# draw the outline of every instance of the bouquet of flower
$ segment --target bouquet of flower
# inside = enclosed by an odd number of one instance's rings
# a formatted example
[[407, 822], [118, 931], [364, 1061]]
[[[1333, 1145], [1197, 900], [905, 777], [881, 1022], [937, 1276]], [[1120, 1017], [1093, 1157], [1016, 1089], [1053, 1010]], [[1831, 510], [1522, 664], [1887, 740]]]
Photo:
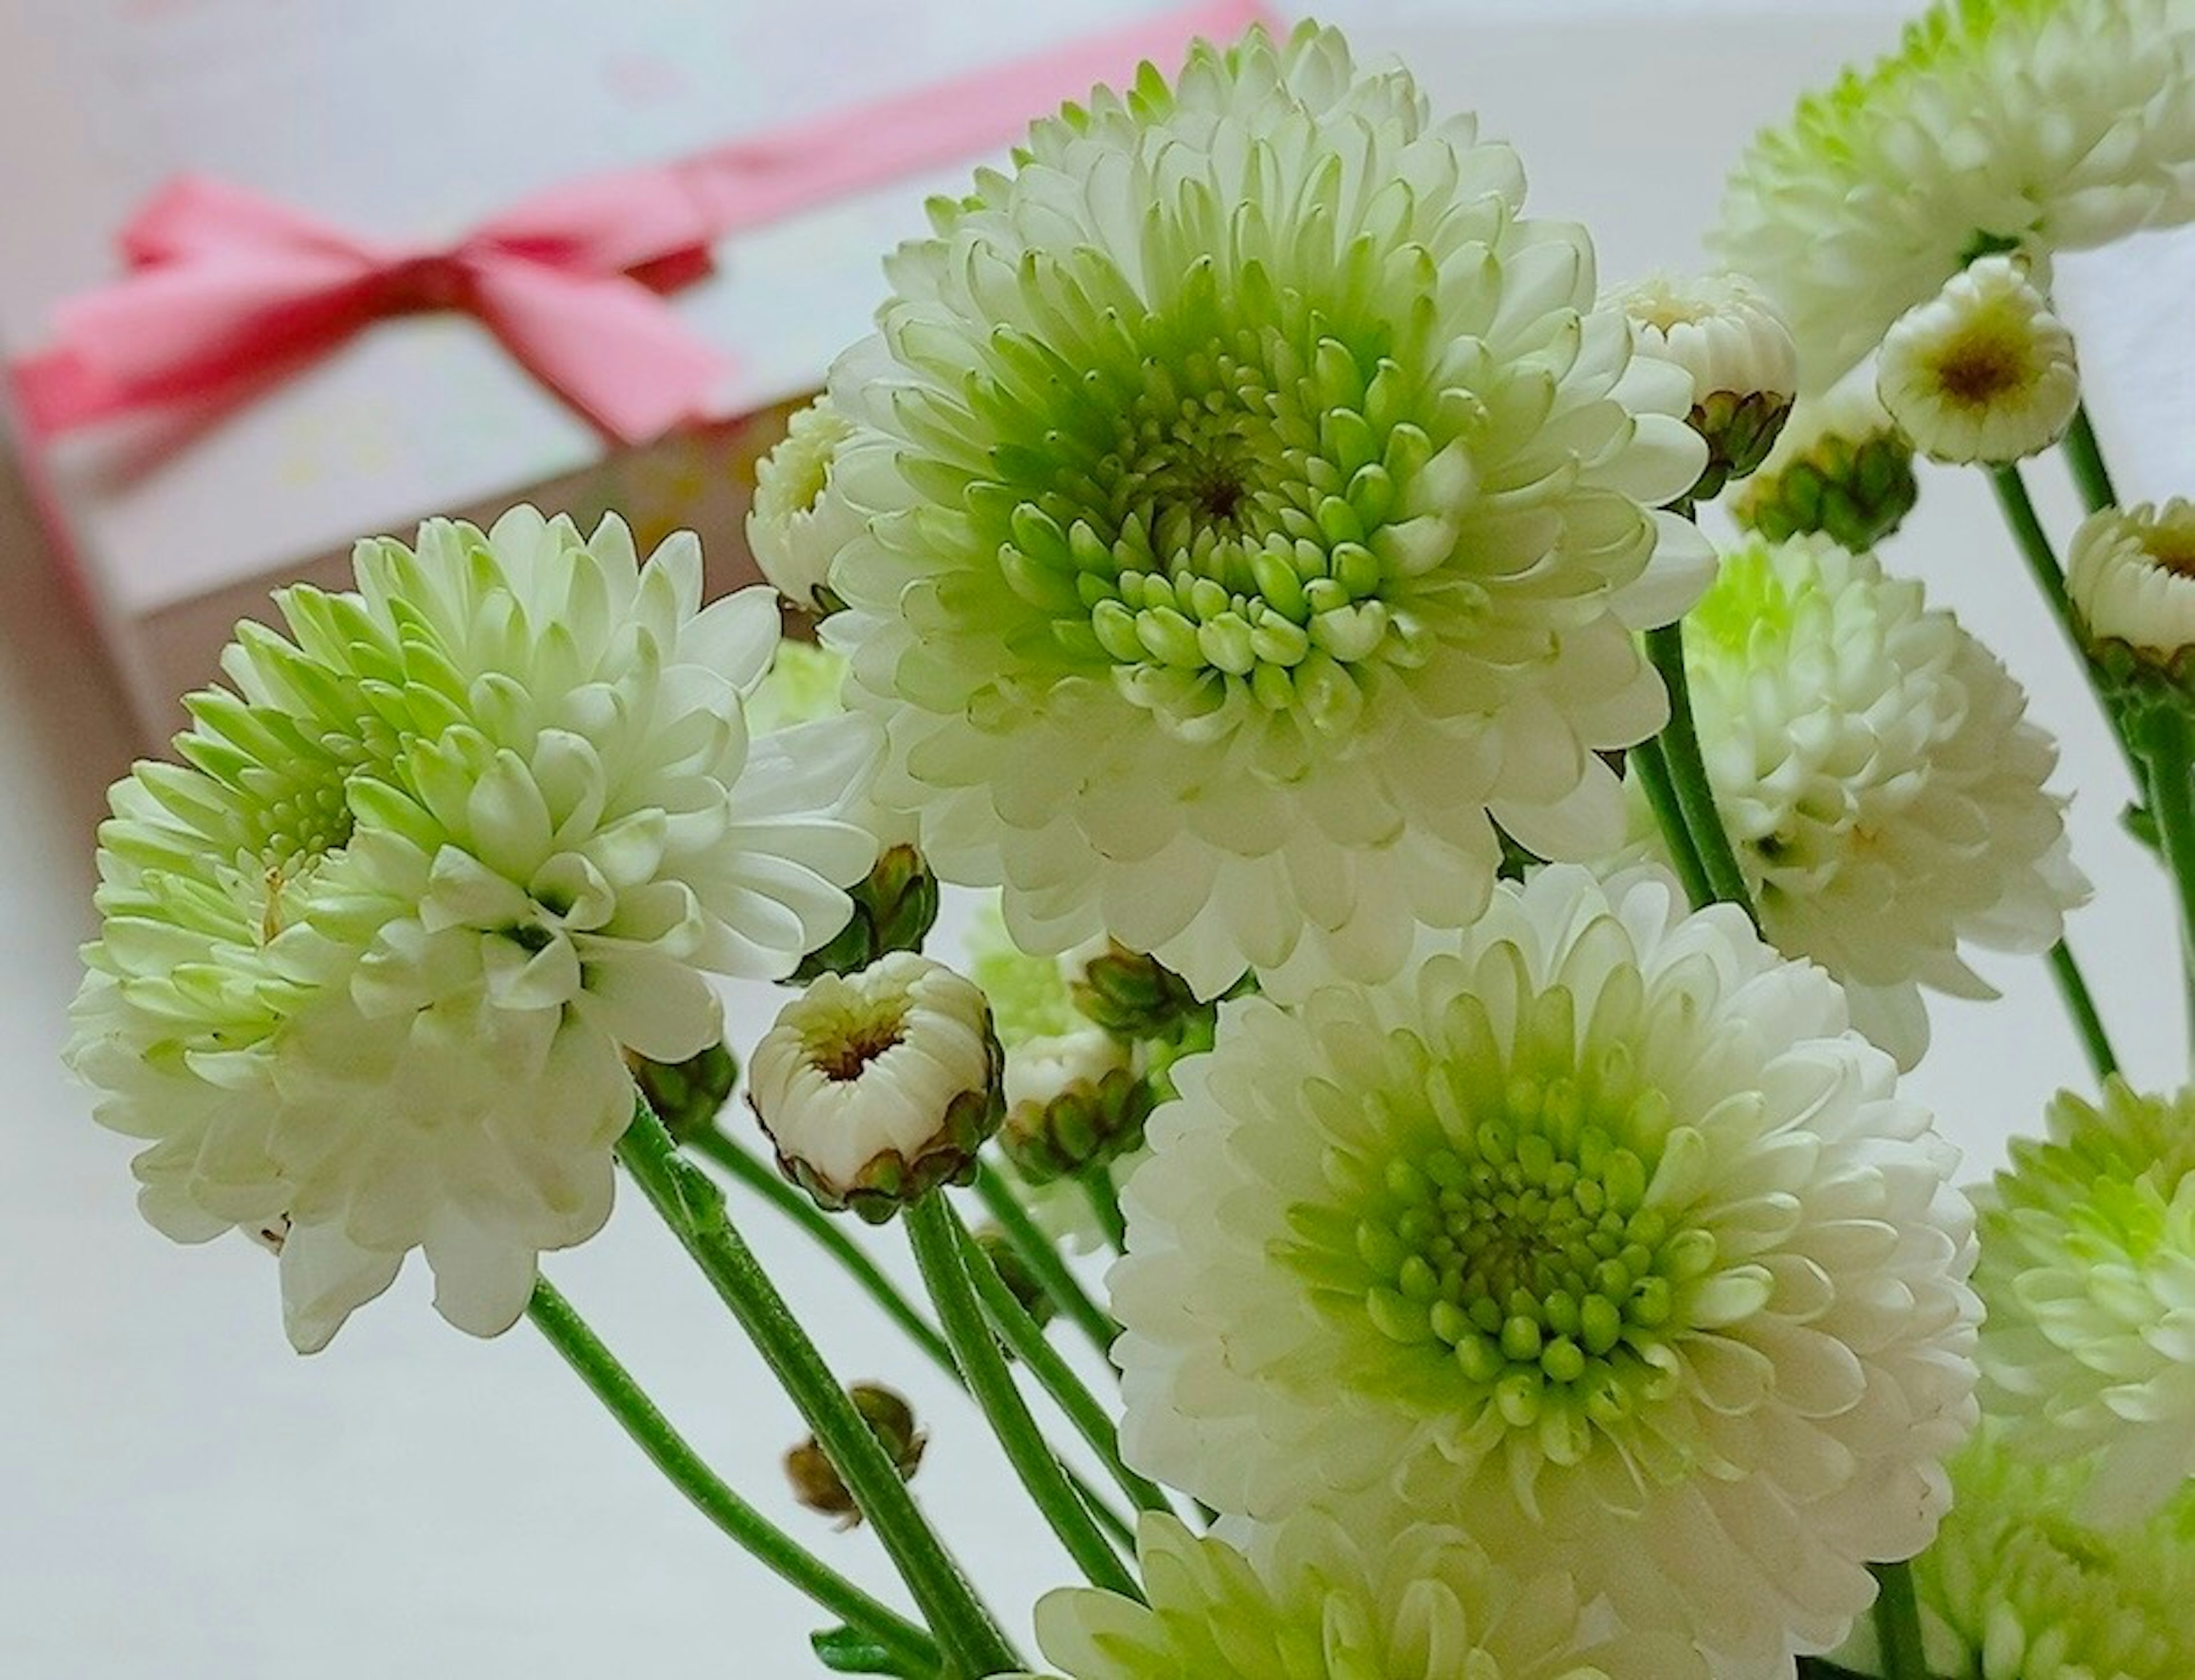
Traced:
[[[2063, 935], [2088, 887], [2069, 858], [2053, 745], [1992, 653], [1876, 555], [1914, 500], [1916, 452], [1985, 471], [2144, 791], [2128, 819], [2195, 918], [2195, 507], [2118, 507], [2050, 293], [2053, 253], [2195, 217], [2195, 0], [1944, 0], [1886, 60], [1810, 99], [1737, 164], [1712, 247], [1727, 271], [1601, 292], [1584, 230], [1526, 216], [1518, 159], [1316, 26], [1214, 47], [1046, 118], [886, 262], [891, 295], [764, 469], [751, 534], [774, 584], [704, 605], [690, 538], [640, 559], [614, 518], [590, 537], [530, 511], [360, 544], [354, 592], [284, 592], [285, 634], [245, 624], [176, 751], [116, 786], [71, 1057], [137, 1156], [146, 1217], [186, 1242], [242, 1229], [276, 1253], [289, 1337], [314, 1350], [422, 1249], [446, 1320], [484, 1337], [529, 1318], [681, 1493], [815, 1605], [826, 1669], [912, 1677], [1238, 1680], [2187, 1680], [2195, 1651], [2195, 1096], [2128, 1086]], [[906, 1589], [886, 1604], [760, 1514], [696, 1455], [537, 1264], [603, 1226], [621, 1171], [752, 1338], [815, 1433], [788, 1464], [804, 1500], [875, 1535]], [[985, 1604], [911, 1491], [925, 1436], [904, 1401], [828, 1369], [739, 1234], [727, 1185], [787, 1212], [969, 1395], [1082, 1577], [1037, 1605], [1034, 1653]], [[1984, 996], [1974, 948], [2048, 957], [2095, 1071], [1979, 1191], [1898, 1079], [1927, 1049], [1927, 992]], [[2029, 500], [2021, 460], [2062, 444], [2091, 511], [2060, 556]], [[784, 981], [787, 1001], [760, 1042], [726, 1047], [714, 975]], [[989, 895], [968, 949], [925, 955], [942, 883]], [[930, 1298], [919, 1305], [871, 1257], [863, 1224], [901, 1227]], [[1118, 1388], [1066, 1356], [1069, 1335], [1109, 1355]], [[781, 595], [821, 642], [780, 637]]]

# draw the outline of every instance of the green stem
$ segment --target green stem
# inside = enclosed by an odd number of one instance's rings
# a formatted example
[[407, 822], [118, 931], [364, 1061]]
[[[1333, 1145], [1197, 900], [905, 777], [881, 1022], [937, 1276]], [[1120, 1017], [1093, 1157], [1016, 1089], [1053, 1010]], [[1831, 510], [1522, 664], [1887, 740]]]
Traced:
[[2118, 1062], [2086, 981], [2068, 944], [2063, 939], [2052, 947], [2048, 957], [2050, 969], [2100, 1083], [2118, 1072]]
[[1651, 739], [1628, 751], [1627, 762], [1636, 770], [1674, 864], [1691, 904], [1697, 909], [1712, 902], [1714, 897], [1704, 865], [1687, 827], [1659, 739]]
[[1120, 1458], [1116, 1430], [1107, 1412], [1046, 1338], [955, 1215], [953, 1218], [962, 1255], [986, 1320], [1018, 1357], [1099, 1458], [1104, 1468], [1139, 1511], [1172, 1512], [1171, 1502], [1155, 1484], [1129, 1470]]
[[[871, 1255], [830, 1215], [718, 1129], [713, 1128], [688, 1138], [684, 1146], [714, 1164], [779, 1210], [840, 1264], [948, 1378], [960, 1385], [962, 1378], [945, 1339], [890, 1280]], [[1109, 1529], [1132, 1541], [1133, 1529], [1078, 1473], [1069, 1470], [1079, 1490]]]
[[728, 1217], [720, 1187], [686, 1158], [643, 1100], [617, 1150], [631, 1175], [743, 1327], [803, 1416], [907, 1585], [924, 1616], [950, 1657], [971, 1675], [988, 1675], [1023, 1666], [924, 1516], [879, 1443]]
[[930, 1636], [838, 1574], [762, 1516], [708, 1467], [567, 1301], [545, 1280], [538, 1280], [527, 1310], [529, 1318], [648, 1458], [704, 1516], [776, 1574], [919, 1672], [933, 1671], [940, 1658]]
[[1092, 1585], [1141, 1601], [1138, 1584], [1080, 1499], [1030, 1413], [981, 1310], [963, 1248], [963, 1232], [942, 1194], [932, 1194], [907, 1211], [903, 1219], [913, 1251], [949, 1343], [975, 1397], [1028, 1494]]
[[2071, 422], [2061, 444], [2087, 510], [2091, 514], [2117, 504], [2117, 498], [2084, 402], [2077, 405]]
[[2181, 910], [2182, 961], [2187, 981], [2191, 1029], [2195, 1029], [2195, 740], [2187, 721], [2174, 710], [2160, 706], [2151, 712], [2144, 729], [2144, 757], [2147, 765], [2149, 797], [2164, 855], [2171, 872]]
[[2000, 509], [2034, 580], [2111, 728], [2137, 789], [2145, 785], [2143, 768], [2118, 726], [2116, 711], [2101, 689], [2075, 621], [2061, 567], [2016, 465], [2009, 464], [1988, 469]]
[[1645, 636], [1649, 656], [1664, 682], [1669, 701], [1669, 718], [1659, 737], [1676, 801], [1705, 876], [1709, 895], [1714, 900], [1738, 905], [1758, 923], [1750, 893], [1716, 805], [1694, 722], [1683, 651], [1681, 623], [1650, 630]]
[[785, 1180], [765, 1162], [713, 1126], [688, 1137], [684, 1146], [722, 1170], [792, 1221], [844, 1268], [885, 1315], [948, 1375], [958, 1376], [949, 1348], [938, 1331], [885, 1274], [873, 1257], [846, 1231], [842, 1222], [822, 1211], [808, 1195]]
[[976, 1184], [977, 1194], [1023, 1261], [1051, 1296], [1058, 1309], [1079, 1326], [1103, 1355], [1108, 1355], [1120, 1332], [1118, 1326], [1092, 1297], [1062, 1257], [1054, 1241], [1037, 1227], [998, 1171], [986, 1165], [981, 1171]]
[[1882, 1680], [1931, 1680], [1926, 1662], [1918, 1605], [1909, 1563], [1900, 1562], [1870, 1566], [1880, 1587], [1874, 1608], [1874, 1620], [1881, 1651]]
[[1108, 1244], [1118, 1253], [1125, 1251], [1126, 1234], [1126, 1223], [1109, 1170], [1101, 1165], [1087, 1169], [1080, 1179], [1081, 1188]]

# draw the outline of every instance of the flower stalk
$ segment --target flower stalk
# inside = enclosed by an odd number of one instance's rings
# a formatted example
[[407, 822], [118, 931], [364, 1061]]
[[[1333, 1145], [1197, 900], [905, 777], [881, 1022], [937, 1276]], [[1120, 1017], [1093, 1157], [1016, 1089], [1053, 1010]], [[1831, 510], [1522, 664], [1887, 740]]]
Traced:
[[2039, 518], [2018, 466], [2012, 463], [1988, 469], [1997, 503], [2037, 588], [2081, 667], [2118, 744], [2137, 788], [2145, 785], [2145, 768], [2126, 739], [2116, 711], [2098, 686], [2096, 674], [2075, 620], [2064, 572]]
[[980, 1171], [975, 1187], [979, 1199], [1033, 1275], [1040, 1282], [1062, 1314], [1074, 1322], [1102, 1355], [1109, 1355], [1120, 1326], [1094, 1300], [1059, 1254], [1057, 1246], [1036, 1225], [997, 1170], [986, 1165]]
[[1029, 1412], [985, 1320], [966, 1261], [969, 1242], [949, 1205], [935, 1194], [910, 1208], [905, 1217], [910, 1244], [965, 1378], [1031, 1499], [1092, 1585], [1141, 1601], [1141, 1593], [1134, 1577], [1086, 1510]]
[[2157, 825], [2163, 855], [2172, 877], [2181, 912], [2182, 966], [2186, 980], [2191, 1032], [2195, 1032], [2195, 733], [2186, 716], [2175, 707], [2158, 706], [2151, 712], [2140, 732], [2140, 751], [2146, 771], [2150, 808]]
[[2118, 504], [2118, 498], [2105, 462], [2099, 442], [2084, 402], [2077, 406], [2061, 445], [2085, 507], [2091, 514]]
[[2107, 1079], [2119, 1071], [2118, 1061], [2083, 975], [2067, 942], [2062, 940], [2048, 952], [2049, 969], [2099, 1082]]
[[1870, 1567], [1879, 1585], [1873, 1614], [1882, 1653], [1883, 1680], [1932, 1680], [1926, 1663], [1917, 1601], [1910, 1564], [1902, 1562]]
[[951, 1215], [956, 1239], [985, 1319], [1043, 1387], [1139, 1511], [1172, 1512], [1172, 1505], [1157, 1485], [1128, 1469], [1120, 1458], [1116, 1428], [1101, 1404], [1051, 1345], [1000, 1276], [995, 1266], [954, 1212]]
[[1649, 654], [1668, 693], [1669, 717], [1657, 739], [1667, 765], [1674, 801], [1712, 900], [1738, 905], [1759, 924], [1751, 895], [1715, 803], [1693, 716], [1685, 665], [1682, 623], [1648, 630], [1645, 638]]
[[926, 1632], [848, 1580], [769, 1522], [707, 1466], [578, 1312], [550, 1283], [538, 1279], [527, 1312], [530, 1320], [645, 1454], [699, 1511], [762, 1563], [904, 1665], [922, 1671], [932, 1670], [940, 1658], [936, 1645]]
[[896, 1470], [728, 1217], [719, 1187], [678, 1153], [676, 1142], [642, 1102], [617, 1151], [632, 1177], [753, 1342], [832, 1462], [948, 1655], [971, 1674], [984, 1675], [1019, 1666], [1019, 1660], [902, 1482]]

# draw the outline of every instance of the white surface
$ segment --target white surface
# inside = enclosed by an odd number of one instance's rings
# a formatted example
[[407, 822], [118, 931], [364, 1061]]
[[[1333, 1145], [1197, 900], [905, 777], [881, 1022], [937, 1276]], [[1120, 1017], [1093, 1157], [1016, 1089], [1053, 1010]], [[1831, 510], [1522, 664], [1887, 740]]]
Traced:
[[[308, 1671], [320, 1680], [465, 1674], [555, 1680], [668, 1671], [768, 1677], [808, 1672], [802, 1635], [821, 1619], [727, 1547], [657, 1479], [535, 1337], [471, 1342], [432, 1316], [419, 1274], [358, 1315], [325, 1355], [301, 1361], [281, 1341], [271, 1266], [240, 1240], [178, 1251], [135, 1220], [124, 1140], [97, 1131], [55, 1062], [78, 941], [90, 932], [91, 829], [133, 744], [119, 709], [18, 507], [0, 519], [0, 883], [9, 960], [0, 969], [0, 1271], [11, 1286], [0, 1342], [0, 1674], [26, 1677], [245, 1677]], [[1453, 30], [1417, 62], [1447, 101], [1477, 100], [1490, 130], [1518, 141], [1541, 213], [1580, 215], [1599, 232], [1610, 277], [1688, 257], [1731, 150], [1837, 58], [1883, 41], [1881, 7], [1794, 24], [1736, 26], [1714, 45], [1659, 14]], [[2168, 900], [2112, 825], [2122, 791], [2106, 739], [1975, 480], [1930, 475], [1922, 510], [1887, 558], [1924, 578], [2028, 681], [2088, 797], [2075, 814], [2079, 857], [2102, 887], [2074, 934], [2137, 1074], [2176, 1079], [2181, 1054]], [[630, 1197], [601, 1240], [549, 1268], [699, 1444], [744, 1488], [781, 1511], [775, 1459], [798, 1428], [704, 1290]], [[752, 1230], [847, 1376], [884, 1376], [915, 1394], [936, 1434], [919, 1488], [1017, 1626], [1035, 1593], [1069, 1575], [965, 1412], [764, 1217]], [[1996, 1007], [1935, 1004], [1939, 1047], [1911, 1085], [1982, 1159], [2083, 1067], [2038, 964], [1984, 960], [2009, 996]], [[873, 1541], [785, 1511], [788, 1526], [882, 1589]], [[1364, 47], [1407, 38], [1394, 17], [1437, 9], [1365, 4]], [[2184, 392], [2185, 367], [2111, 375], [2120, 393]], [[2046, 472], [2046, 515], [2062, 536], [2071, 500], [2054, 468]], [[2153, 478], [2186, 461], [2186, 430], [2142, 458]]]

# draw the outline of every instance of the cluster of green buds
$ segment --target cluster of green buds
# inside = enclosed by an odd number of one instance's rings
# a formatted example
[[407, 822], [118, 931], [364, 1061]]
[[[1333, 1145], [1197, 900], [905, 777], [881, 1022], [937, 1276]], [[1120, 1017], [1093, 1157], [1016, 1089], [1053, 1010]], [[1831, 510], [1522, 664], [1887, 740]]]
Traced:
[[1820, 533], [1856, 554], [1869, 551], [1898, 528], [1918, 500], [1914, 445], [1884, 410], [1864, 370], [1820, 397], [1798, 403], [1769, 455], [1727, 503], [1737, 524], [1771, 541]]

